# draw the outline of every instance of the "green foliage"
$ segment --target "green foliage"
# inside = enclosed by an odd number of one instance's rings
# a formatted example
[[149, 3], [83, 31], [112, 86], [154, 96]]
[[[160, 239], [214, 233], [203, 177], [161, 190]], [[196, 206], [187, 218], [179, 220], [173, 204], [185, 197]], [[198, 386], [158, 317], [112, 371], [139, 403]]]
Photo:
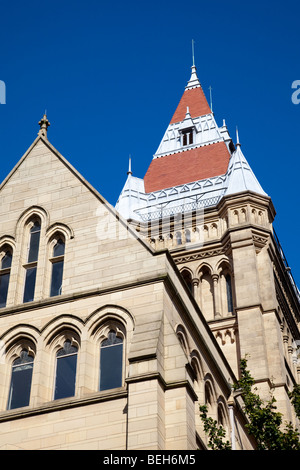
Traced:
[[[248, 420], [246, 426], [249, 433], [255, 440], [257, 444], [257, 450], [300, 450], [300, 435], [298, 431], [294, 429], [292, 423], [282, 423], [282, 414], [276, 411], [276, 400], [273, 395], [265, 402], [261, 399], [257, 393], [257, 389], [254, 385], [254, 380], [247, 368], [247, 358], [241, 360], [240, 368], [241, 372], [241, 378], [233, 388], [234, 391], [238, 391], [244, 401], [244, 410]], [[204, 430], [208, 437], [208, 446], [213, 450], [231, 450], [231, 444], [227, 441], [223, 441], [225, 434], [224, 428], [211, 418], [207, 416], [207, 406], [200, 406], [200, 416], [204, 425]], [[299, 419], [300, 417], [300, 386], [295, 386], [293, 391], [289, 396]]]
[[225, 437], [225, 432], [224, 428], [220, 425], [218, 425], [217, 421], [212, 418], [207, 416], [207, 407], [208, 406], [204, 405], [199, 407], [200, 411], [200, 416], [204, 425], [204, 430], [208, 437], [208, 446], [213, 450], [231, 450], [231, 446], [229, 441], [223, 442], [223, 438]]
[[289, 398], [290, 398], [295, 410], [297, 416], [300, 420], [300, 385], [295, 385], [292, 393], [291, 391], [289, 394]]
[[[244, 402], [244, 409], [249, 422], [246, 426], [250, 435], [254, 437], [257, 443], [257, 450], [300, 450], [299, 432], [293, 428], [292, 423], [286, 423], [283, 429], [282, 414], [276, 411], [276, 400], [273, 395], [266, 403], [256, 393], [257, 389], [254, 385], [254, 380], [247, 369], [247, 358], [241, 360], [241, 378], [233, 388], [239, 391], [243, 398]], [[295, 396], [294, 401], [299, 405], [299, 391]]]

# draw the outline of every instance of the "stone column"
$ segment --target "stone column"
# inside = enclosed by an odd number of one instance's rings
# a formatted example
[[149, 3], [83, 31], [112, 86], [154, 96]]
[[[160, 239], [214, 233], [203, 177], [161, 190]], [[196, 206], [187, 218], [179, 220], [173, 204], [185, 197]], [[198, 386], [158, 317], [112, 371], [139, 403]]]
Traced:
[[214, 274], [212, 275], [213, 285], [213, 289], [214, 309], [214, 316], [217, 320], [217, 318], [221, 318], [220, 307], [220, 300], [219, 285], [218, 280], [219, 282], [219, 276], [218, 274]]
[[200, 280], [197, 278], [193, 278], [192, 281], [193, 295], [198, 305], [200, 306], [199, 291], [199, 284]]

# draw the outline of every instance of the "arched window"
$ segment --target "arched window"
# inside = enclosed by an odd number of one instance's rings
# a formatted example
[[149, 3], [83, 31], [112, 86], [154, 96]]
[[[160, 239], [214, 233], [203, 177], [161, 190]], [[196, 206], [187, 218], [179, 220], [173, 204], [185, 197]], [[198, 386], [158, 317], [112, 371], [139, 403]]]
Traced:
[[61, 237], [57, 239], [55, 244], [53, 248], [52, 257], [50, 260], [52, 264], [51, 284], [50, 291], [50, 297], [54, 296], [61, 295], [62, 291], [62, 286], [63, 272], [64, 262], [65, 244], [64, 239]]
[[206, 320], [214, 320], [214, 293], [212, 276], [211, 271], [207, 266], [203, 266], [200, 272], [200, 280], [201, 304], [202, 310], [205, 316]]
[[191, 230], [187, 229], [185, 231], [185, 239], [186, 243], [190, 243], [191, 241], [191, 236], [190, 231]]
[[182, 237], [181, 232], [176, 232], [176, 237], [177, 245], [181, 245], [182, 243]]
[[232, 289], [231, 278], [230, 274], [225, 275], [226, 285], [227, 303], [228, 313], [232, 313], [233, 311], [233, 302]]
[[70, 340], [65, 340], [63, 348], [59, 349], [56, 355], [56, 370], [55, 387], [54, 400], [62, 398], [71, 397], [75, 395], [76, 374], [77, 364], [77, 356], [78, 350], [76, 346], [72, 345]]
[[34, 295], [36, 279], [37, 264], [39, 248], [41, 227], [40, 221], [36, 220], [33, 224], [30, 230], [30, 237], [28, 254], [27, 263], [25, 266], [26, 271], [25, 282], [24, 294], [23, 298], [23, 302], [29, 302], [34, 300]]
[[11, 381], [10, 386], [8, 404], [7, 409], [12, 409], [27, 406], [29, 405], [32, 379], [33, 365], [34, 359], [27, 350], [22, 350], [19, 358], [15, 359], [12, 365]]
[[213, 403], [213, 395], [212, 391], [211, 386], [207, 381], [205, 384], [205, 403], [208, 408], [208, 411], [212, 411], [211, 410]]
[[223, 428], [225, 425], [225, 417], [223, 408], [219, 403], [217, 411], [217, 420], [218, 424], [222, 426]]
[[184, 269], [181, 273], [183, 278], [185, 281], [188, 287], [189, 291], [193, 294], [193, 286], [191, 273], [188, 270]]
[[12, 252], [9, 250], [5, 251], [4, 252], [4, 256], [2, 257], [0, 269], [0, 308], [6, 306], [7, 297], [9, 284], [11, 266], [12, 262]]
[[99, 391], [120, 387], [122, 386], [122, 382], [123, 348], [123, 339], [117, 335], [114, 330], [110, 330], [106, 339], [101, 342], [100, 353], [100, 378]]

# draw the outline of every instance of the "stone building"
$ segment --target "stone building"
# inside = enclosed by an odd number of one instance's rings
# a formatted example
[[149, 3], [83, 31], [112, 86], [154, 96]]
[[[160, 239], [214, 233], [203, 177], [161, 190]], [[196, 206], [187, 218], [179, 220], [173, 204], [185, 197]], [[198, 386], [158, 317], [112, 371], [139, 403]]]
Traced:
[[256, 446], [246, 433], [241, 398], [232, 394], [232, 387], [239, 375], [239, 359], [249, 354], [249, 366], [263, 394], [267, 394], [273, 380], [278, 407], [289, 421], [297, 424], [286, 393], [298, 382], [296, 345], [299, 338], [299, 295], [272, 226], [275, 212], [271, 199], [262, 189], [244, 156], [239, 141], [234, 145], [225, 124], [219, 127], [205, 97], [193, 65], [191, 76], [175, 113], [144, 178], [133, 177], [131, 167], [116, 207], [112, 207], [49, 142], [47, 115], [40, 122], [40, 131], [34, 142], [0, 186], [0, 338], [1, 342], [0, 385], [0, 449], [34, 449], [186, 450], [205, 449], [207, 444], [199, 415], [199, 404], [207, 404], [210, 415], [223, 425], [233, 448], [247, 450]]

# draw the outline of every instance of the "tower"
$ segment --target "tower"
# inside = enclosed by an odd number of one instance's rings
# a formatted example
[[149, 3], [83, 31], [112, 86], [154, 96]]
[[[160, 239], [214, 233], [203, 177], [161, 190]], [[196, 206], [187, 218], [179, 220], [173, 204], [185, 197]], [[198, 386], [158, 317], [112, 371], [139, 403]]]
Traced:
[[297, 345], [299, 340], [300, 296], [273, 227], [275, 211], [271, 198], [262, 188], [244, 155], [237, 131], [235, 145], [229, 134], [225, 121], [219, 127], [205, 96], [194, 63], [190, 77], [180, 101], [143, 179], [136, 178], [130, 174], [120, 195], [116, 207], [155, 249], [169, 251], [234, 372], [238, 377], [240, 358], [247, 356], [249, 369], [258, 384], [263, 397], [267, 397], [272, 383], [278, 407], [287, 420], [295, 421], [287, 394], [299, 380]]

